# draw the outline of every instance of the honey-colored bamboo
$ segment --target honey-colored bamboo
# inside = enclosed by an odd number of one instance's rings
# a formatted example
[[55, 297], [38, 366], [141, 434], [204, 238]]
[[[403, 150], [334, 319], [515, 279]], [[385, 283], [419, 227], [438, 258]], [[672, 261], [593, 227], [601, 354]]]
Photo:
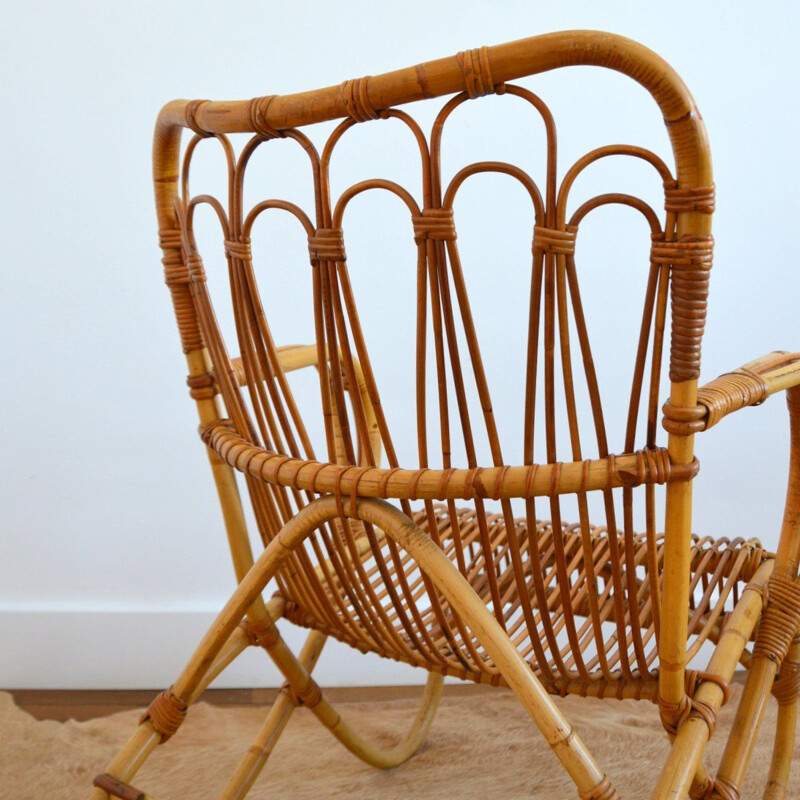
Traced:
[[[562, 714], [553, 695], [648, 699], [656, 705], [672, 747], [653, 789], [653, 798], [737, 798], [770, 691], [781, 704], [765, 798], [786, 798], [800, 686], [800, 354], [778, 351], [700, 385], [700, 356], [712, 259], [714, 194], [709, 145], [695, 101], [673, 69], [647, 48], [610, 33], [574, 31], [534, 37], [304, 93], [239, 101], [175, 101], [164, 106], [155, 127], [153, 167], [160, 242], [181, 341], [230, 547], [238, 587], [173, 685], [152, 702], [128, 742], [95, 783], [92, 800], [143, 795], [129, 783], [150, 753], [173, 736], [205, 688], [249, 645], [263, 648], [287, 681], [223, 793], [225, 799], [242, 798], [254, 786], [295, 708], [306, 707], [353, 754], [375, 767], [393, 768], [413, 755], [431, 728], [445, 675], [512, 689], [574, 782], [581, 800], [614, 800], [617, 791]], [[468, 284], [471, 267], [458, 244], [454, 203], [461, 187], [479, 173], [495, 173], [522, 186], [532, 216], [528, 330], [520, 376], [521, 459], [510, 464], [504, 453], [487, 364]], [[695, 437], [727, 416], [785, 390], [791, 418], [789, 487], [778, 551], [769, 555], [756, 540], [699, 538], [691, 532]], [[402, 464], [373, 362], [375, 342], [361, 325], [357, 272], [349, 269], [345, 243], [351, 200], [374, 191], [389, 193], [406, 213], [416, 249], [416, 318], [399, 323], [414, 334], [416, 371], [408, 408], [416, 427], [416, 458]], [[576, 245], [585, 216], [614, 203], [636, 213], [650, 251], [622, 443], [610, 446], [603, 395], [581, 294]], [[558, 178], [556, 120], [542, 99], [515, 80], [572, 64], [605, 67], [629, 76], [649, 91], [664, 117], [675, 164], [637, 145], [609, 145], [583, 155]], [[429, 671], [418, 713], [396, 746], [382, 749], [366, 739], [333, 707], [311, 675], [328, 637]], [[441, 168], [445, 128], [461, 106], [490, 93], [525, 107], [545, 129], [545, 168], [540, 183], [516, 165], [492, 160], [465, 165], [446, 183]], [[250, 242], [259, 216], [289, 214], [308, 239], [314, 322], [309, 345], [275, 343]], [[329, 173], [351, 128], [376, 120], [401, 126], [418, 153], [422, 188], [417, 194], [384, 178], [365, 179], [334, 196]], [[303, 151], [314, 193], [313, 209], [272, 197], [245, 208], [244, 182], [254, 153], [278, 137]], [[664, 190], [664, 215], [639, 198], [612, 190], [571, 209], [571, 190], [585, 169], [606, 157], [642, 159]], [[210, 209], [223, 237], [235, 331], [227, 341], [221, 330], [195, 235], [199, 207]], [[748, 668], [748, 679], [719, 769], [702, 760], [737, 663]], [[227, 169], [227, 189], [220, 198], [189, 190], [197, 147], [216, 147]], [[318, 375], [323, 442], [315, 443], [292, 390], [293, 372], [312, 367]], [[401, 105], [446, 96], [428, 136]], [[311, 629], [305, 645], [296, 657], [279, 634], [281, 619]], [[265, 550], [254, 558], [240, 487], [244, 487]], [[303, 128], [327, 120], [340, 120], [319, 150]], [[669, 397], [662, 410], [666, 444], [659, 432], [663, 366], [669, 368]], [[706, 641], [716, 648], [705, 671], [694, 661]], [[562, 520], [565, 498], [572, 496], [578, 513], [574, 525]], [[590, 521], [590, 492], [600, 499], [603, 519]], [[663, 524], [655, 512], [662, 485], [667, 493]], [[262, 594], [272, 581], [276, 595], [266, 603]], [[238, 150], [230, 134], [249, 134]], [[382, 335], [397, 336], [388, 319]]]

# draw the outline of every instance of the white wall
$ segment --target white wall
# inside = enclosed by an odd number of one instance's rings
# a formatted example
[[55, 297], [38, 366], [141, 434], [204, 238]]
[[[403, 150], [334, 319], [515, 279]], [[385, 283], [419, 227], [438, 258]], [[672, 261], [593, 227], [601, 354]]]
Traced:
[[[160, 2], [5, 2], [0, 37], [3, 123], [0, 127], [2, 170], [3, 313], [0, 322], [3, 346], [0, 585], [0, 687], [149, 687], [169, 684], [233, 584], [216, 502], [183, 380], [185, 371], [160, 270], [150, 183], [150, 135], [159, 106], [173, 97], [229, 99], [315, 88], [480, 46], [559, 29], [602, 28], [638, 39], [669, 59], [690, 86], [707, 123], [715, 160], [718, 205], [710, 313], [703, 362], [706, 379], [773, 349], [798, 349], [795, 223], [798, 213], [796, 153], [800, 118], [796, 112], [798, 4], [678, 1], [669, 8], [638, 2], [372, 3]], [[716, 535], [760, 537], [774, 547], [784, 492], [787, 419], [780, 399], [740, 414], [697, 443], [703, 468], [696, 485], [696, 530]], [[621, 139], [669, 153], [657, 110], [640, 87], [613, 73], [580, 68], [524, 81], [550, 102], [560, 126], [561, 168], [589, 148]], [[420, 673], [387, 661], [367, 660], [334, 643], [318, 669], [323, 684], [404, 683], [423, 679]], [[494, 142], [487, 121], [462, 127], [473, 158], [520, 155], [538, 168], [541, 138]], [[599, 170], [590, 189], [658, 191], [641, 170], [617, 165]], [[617, 228], [597, 225], [590, 235], [604, 266], [639, 252]], [[518, 207], [473, 191], [464, 209], [484, 212], [488, 239]], [[222, 685], [274, 685], [278, 677], [250, 653]], [[365, 207], [364, 243], [354, 245], [353, 264], [382, 243], [375, 233], [385, 206]], [[338, 180], [365, 177], [384, 163], [365, 137], [351, 147], [369, 166], [342, 168]], [[269, 196], [292, 184], [290, 156], [261, 172]], [[610, 280], [589, 279], [600, 308], [611, 301], [622, 278], [609, 271]], [[287, 263], [305, 264], [289, 232], [276, 228], [276, 247]], [[628, 377], [629, 360], [607, 357], [603, 378], [610, 386]], [[286, 342], [302, 336], [276, 298], [277, 326]], [[386, 173], [415, 180], [406, 154], [392, 158]], [[463, 234], [479, 265], [486, 254], [480, 235]], [[468, 148], [452, 142], [448, 163], [466, 163]], [[200, 169], [210, 186], [218, 175], [210, 156]], [[493, 98], [500, 119], [513, 127], [516, 118]], [[524, 241], [511, 238], [508, 254], [524, 253]], [[289, 273], [275, 272], [277, 298]], [[402, 277], [389, 260], [386, 274]], [[371, 260], [373, 278], [384, 261]]]

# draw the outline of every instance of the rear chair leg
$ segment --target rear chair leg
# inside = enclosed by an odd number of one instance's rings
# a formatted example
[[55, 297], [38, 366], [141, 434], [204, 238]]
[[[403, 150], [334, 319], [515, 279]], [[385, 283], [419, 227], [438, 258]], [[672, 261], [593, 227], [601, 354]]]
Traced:
[[794, 638], [787, 655], [782, 664], [780, 677], [773, 690], [778, 702], [778, 714], [773, 752], [769, 776], [763, 795], [763, 800], [783, 800], [787, 795], [789, 776], [793, 756], [798, 707], [798, 692], [800, 692], [800, 633]]
[[[235, 772], [221, 794], [219, 800], [240, 800], [244, 798], [265, 765], [277, 741], [287, 724], [296, 706], [293, 695], [289, 687], [285, 686], [276, 699], [251, 746], [240, 762]], [[316, 631], [311, 631], [298, 657], [298, 662], [308, 673], [312, 671], [320, 656], [327, 637]]]

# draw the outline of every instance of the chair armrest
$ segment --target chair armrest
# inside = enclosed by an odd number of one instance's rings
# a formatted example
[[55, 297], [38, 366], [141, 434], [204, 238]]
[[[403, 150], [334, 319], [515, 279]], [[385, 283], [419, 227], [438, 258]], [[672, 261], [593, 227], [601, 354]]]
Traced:
[[[282, 369], [286, 373], [317, 364], [317, 350], [316, 345], [286, 345], [277, 348], [278, 359]], [[247, 379], [241, 357], [231, 358], [231, 364], [239, 386], [247, 386]]]
[[697, 405], [691, 409], [672, 406], [668, 400], [663, 407], [664, 416], [663, 425], [668, 432], [683, 435], [697, 433], [714, 426], [724, 417], [747, 406], [759, 405], [774, 393], [800, 386], [800, 353], [792, 353], [785, 351], [776, 351], [750, 362], [731, 372], [722, 375], [698, 389]]
[[[353, 368], [356, 384], [355, 389], [358, 393], [364, 411], [371, 449], [376, 462], [380, 464], [381, 452], [381, 438], [374, 406], [370, 397], [362, 368], [358, 359], [353, 356]], [[278, 361], [284, 374], [312, 366], [318, 367], [318, 350], [316, 345], [285, 345], [277, 348]], [[237, 357], [230, 361], [239, 386], [246, 386], [248, 381], [241, 358]], [[345, 392], [349, 392], [354, 388], [349, 385], [347, 377], [342, 366], [342, 378]], [[337, 441], [341, 436], [341, 432], [338, 428], [338, 421], [334, 419], [335, 435]], [[337, 443], [337, 462], [344, 455], [339, 452], [340, 443]]]

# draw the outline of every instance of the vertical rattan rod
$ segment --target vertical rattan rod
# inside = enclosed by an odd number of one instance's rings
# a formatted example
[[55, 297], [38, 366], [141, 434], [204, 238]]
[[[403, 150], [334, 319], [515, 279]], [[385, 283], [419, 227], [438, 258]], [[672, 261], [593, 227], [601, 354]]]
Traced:
[[[675, 608], [688, 608], [691, 573], [692, 481], [667, 487], [665, 531], [665, 550], [663, 574], [663, 599]], [[675, 711], [685, 702], [685, 675], [688, 616], [680, 614], [666, 614], [663, 619], [659, 647], [659, 693], [662, 715], [671, 725], [678, 721]], [[710, 235], [711, 230], [711, 214], [685, 211], [678, 214], [676, 233], [678, 238]], [[673, 407], [696, 407], [698, 381], [696, 376], [690, 379], [671, 383], [670, 402]], [[671, 463], [681, 465], [690, 464], [694, 457], [694, 437], [669, 434], [668, 447]], [[705, 132], [701, 122], [697, 130], [702, 145], [708, 154]], [[710, 161], [707, 165], [706, 185], [712, 185]]]

